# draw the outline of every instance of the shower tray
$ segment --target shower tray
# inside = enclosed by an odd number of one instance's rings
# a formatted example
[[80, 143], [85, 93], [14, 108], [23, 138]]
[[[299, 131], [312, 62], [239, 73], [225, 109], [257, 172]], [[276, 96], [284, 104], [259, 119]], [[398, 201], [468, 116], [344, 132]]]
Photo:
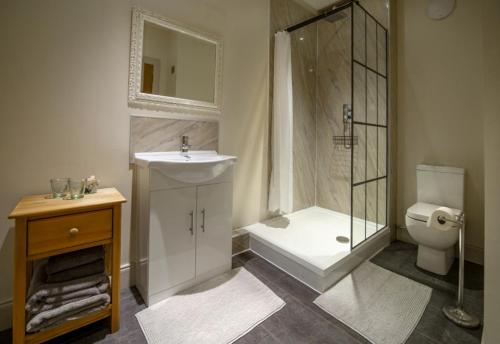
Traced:
[[[337, 240], [338, 236], [350, 238], [350, 216], [342, 213], [318, 207], [310, 207], [281, 217], [277, 217], [263, 222], [244, 227], [250, 234], [250, 249], [255, 253], [287, 273], [318, 292], [324, 292], [330, 287], [346, 275], [362, 262], [368, 259], [390, 243], [390, 233], [388, 228], [382, 229], [351, 251], [350, 241]], [[375, 227], [375, 223], [367, 222], [367, 229], [371, 226]], [[353, 218], [354, 222], [363, 220]]]

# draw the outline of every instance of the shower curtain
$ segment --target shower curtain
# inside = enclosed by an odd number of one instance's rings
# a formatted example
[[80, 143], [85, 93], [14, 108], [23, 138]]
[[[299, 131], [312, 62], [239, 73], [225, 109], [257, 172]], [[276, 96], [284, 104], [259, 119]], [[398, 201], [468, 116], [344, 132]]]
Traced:
[[270, 211], [285, 214], [293, 211], [293, 153], [292, 149], [293, 129], [293, 108], [292, 81], [291, 40], [288, 32], [283, 31], [275, 34], [274, 69], [273, 106], [272, 137], [272, 164], [268, 207]]

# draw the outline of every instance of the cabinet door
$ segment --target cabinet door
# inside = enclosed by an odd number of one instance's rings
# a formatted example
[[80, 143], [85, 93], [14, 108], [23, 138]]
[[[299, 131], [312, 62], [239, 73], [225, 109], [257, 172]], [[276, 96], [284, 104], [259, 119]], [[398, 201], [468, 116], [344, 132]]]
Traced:
[[198, 219], [197, 228], [197, 257], [196, 264], [197, 268], [196, 273], [199, 275], [224, 266], [230, 266], [231, 262], [231, 255], [232, 225], [231, 221], [232, 213], [232, 183], [217, 184], [201, 186], [197, 188], [198, 199], [197, 208], [197, 215]]
[[196, 187], [155, 191], [150, 193], [150, 227], [149, 250], [149, 296], [195, 278], [195, 250], [196, 244], [195, 231]]

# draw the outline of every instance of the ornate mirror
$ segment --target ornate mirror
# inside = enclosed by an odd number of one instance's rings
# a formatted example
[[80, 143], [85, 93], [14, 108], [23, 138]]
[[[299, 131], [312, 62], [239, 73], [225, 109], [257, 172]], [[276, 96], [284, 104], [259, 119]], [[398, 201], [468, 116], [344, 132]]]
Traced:
[[146, 11], [135, 8], [133, 11], [130, 60], [129, 85], [129, 104], [136, 106], [149, 106], [165, 108], [170, 111], [191, 112], [204, 112], [221, 113], [222, 69], [222, 41], [216, 37], [206, 34]]

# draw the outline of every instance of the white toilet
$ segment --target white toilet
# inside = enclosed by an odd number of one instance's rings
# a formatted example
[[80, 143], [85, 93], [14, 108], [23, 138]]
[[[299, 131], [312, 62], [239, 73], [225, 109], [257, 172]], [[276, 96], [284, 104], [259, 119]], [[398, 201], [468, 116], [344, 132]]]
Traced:
[[407, 209], [405, 220], [409, 234], [418, 244], [417, 267], [442, 275], [447, 274], [455, 258], [454, 246], [458, 239], [459, 233], [458, 229], [452, 229], [445, 231], [427, 226], [427, 221], [435, 209], [443, 206], [451, 208], [456, 215], [461, 215], [464, 203], [464, 176], [465, 172], [463, 168], [422, 165], [417, 165], [416, 173], [417, 177], [417, 202]]

